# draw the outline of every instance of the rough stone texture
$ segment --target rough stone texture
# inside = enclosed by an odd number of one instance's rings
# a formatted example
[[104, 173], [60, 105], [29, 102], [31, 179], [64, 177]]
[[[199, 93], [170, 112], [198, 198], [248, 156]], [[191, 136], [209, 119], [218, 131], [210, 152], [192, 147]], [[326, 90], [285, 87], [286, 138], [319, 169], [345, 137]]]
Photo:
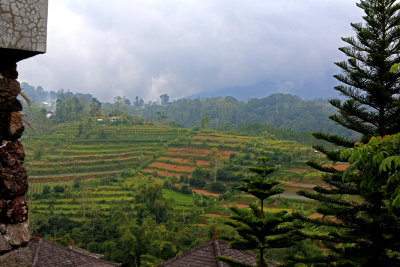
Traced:
[[5, 254], [0, 256], [0, 266], [15, 267], [19, 267], [23, 266], [25, 267], [32, 266], [32, 260], [31, 253], [29, 247], [20, 247], [22, 248], [15, 249]]
[[7, 201], [7, 206], [5, 210], [4, 208], [4, 215], [8, 220], [11, 223], [20, 223], [26, 221], [26, 220], [28, 216], [28, 208], [25, 196], [21, 196], [17, 197], [12, 200]]
[[30, 241], [31, 237], [28, 225], [27, 223], [19, 223], [17, 224], [8, 224], [7, 227], [5, 235], [4, 235], [6, 239], [8, 239], [10, 244], [14, 246], [20, 246], [24, 245]]
[[47, 24], [47, 20], [48, 0], [0, 0], [0, 48], [16, 49], [21, 50], [32, 51], [42, 53], [46, 52]]
[[1, 165], [14, 167], [15, 166], [20, 166], [23, 164], [25, 156], [24, 150], [22, 144], [18, 141], [12, 141], [14, 142], [10, 142], [6, 143], [4, 147], [0, 148], [0, 163]]
[[[23, 166], [25, 155], [22, 144], [18, 140], [23, 133], [24, 129], [22, 122], [22, 117], [20, 113], [22, 106], [17, 97], [21, 91], [20, 85], [17, 80], [18, 74], [15, 63], [10, 63], [2, 59], [2, 52], [0, 52], [0, 159], [0, 266], [31, 266], [32, 260], [29, 248], [25, 247], [31, 237], [29, 231], [28, 225], [26, 221], [28, 217], [28, 208], [25, 195], [28, 189], [27, 176], [26, 170]], [[0, 3], [0, 8], [4, 4], [3, 0]], [[20, 2], [16, 0], [16, 5]], [[1, 11], [0, 13], [0, 22], [1, 20]]]
[[32, 266], [32, 261], [30, 250], [26, 245], [30, 238], [29, 230], [26, 221], [28, 217], [28, 208], [25, 197], [28, 187], [26, 170], [23, 166], [25, 155], [22, 145], [18, 141], [24, 130], [21, 113], [23, 107], [17, 98], [21, 91], [16, 65], [18, 61], [46, 51], [48, 0], [0, 0], [0, 7], [0, 266]]
[[0, 252], [8, 251], [12, 249], [11, 244], [10, 246], [8, 239], [7, 241], [6, 237], [1, 234], [0, 235]]
[[[15, 167], [11, 168], [11, 167], [2, 168], [0, 174], [0, 193], [3, 199], [9, 200], [15, 197], [25, 195], [28, 189], [27, 174], [26, 169], [21, 166], [19, 167]], [[1, 222], [1, 217], [0, 220]]]
[[10, 124], [9, 131], [10, 139], [13, 140], [18, 139], [21, 137], [24, 130], [24, 127], [22, 123], [22, 115], [18, 112], [12, 112], [10, 116]]

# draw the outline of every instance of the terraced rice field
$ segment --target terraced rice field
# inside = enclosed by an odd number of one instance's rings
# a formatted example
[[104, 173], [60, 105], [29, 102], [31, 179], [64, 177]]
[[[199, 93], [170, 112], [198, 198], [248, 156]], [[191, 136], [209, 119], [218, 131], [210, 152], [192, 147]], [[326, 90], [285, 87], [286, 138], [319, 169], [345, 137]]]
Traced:
[[[251, 138], [237, 137], [213, 134], [209, 135], [203, 134], [205, 135], [197, 135], [191, 138], [191, 143], [180, 147], [170, 147], [161, 154], [162, 155], [142, 171], [146, 173], [153, 173], [157, 172], [157, 175], [160, 175], [169, 177], [173, 176], [180, 177], [184, 175], [191, 178], [191, 173], [195, 170], [196, 166], [200, 166], [206, 169], [210, 167], [210, 160], [209, 155], [214, 144], [218, 144], [218, 151], [223, 159], [228, 159], [231, 154], [239, 152], [243, 147], [246, 144], [252, 140]], [[231, 144], [235, 144], [234, 148]]]
[[160, 126], [122, 126], [96, 125], [98, 131], [103, 131], [102, 136], [94, 134], [89, 136], [78, 136], [78, 124], [66, 124], [48, 136], [41, 136], [40, 140], [44, 142], [47, 147], [43, 156], [39, 159], [34, 159], [35, 140], [28, 140], [24, 142], [26, 150], [27, 157], [25, 165], [28, 171], [30, 186], [32, 192], [39, 192], [43, 188], [43, 184], [49, 184], [52, 188], [56, 183], [66, 182], [70, 182], [77, 178], [84, 179], [94, 179], [107, 176], [117, 175], [128, 169], [140, 169], [149, 165], [156, 155], [166, 150], [169, 143], [187, 135], [189, 130]]
[[[65, 124], [50, 135], [24, 141], [27, 155], [26, 166], [29, 173], [29, 194], [40, 194], [46, 184], [52, 188], [57, 185], [65, 185], [70, 188], [60, 195], [37, 200], [31, 205], [34, 213], [52, 214], [51, 213], [63, 214], [76, 219], [84, 217], [87, 213], [105, 213], [116, 205], [132, 204], [135, 191], [140, 184], [159, 179], [161, 183], [165, 177], [175, 176], [180, 177], [184, 175], [190, 178], [193, 171], [197, 166], [207, 169], [211, 169], [210, 156], [211, 149], [216, 148], [223, 159], [228, 160], [234, 154], [244, 160], [243, 169], [256, 164], [257, 160], [255, 156], [244, 159], [258, 151], [266, 151], [272, 155], [285, 152], [298, 151], [306, 152], [311, 149], [290, 141], [270, 140], [213, 133], [209, 134], [205, 133], [199, 134], [188, 129], [181, 129], [163, 126], [98, 126], [97, 132], [101, 131], [106, 134], [99, 135], [95, 133], [88, 136], [78, 136], [78, 124]], [[204, 212], [198, 223], [205, 225], [211, 217], [213, 219], [228, 215], [230, 204], [247, 206], [248, 199], [243, 195], [239, 196], [247, 199], [245, 204], [236, 199], [233, 204], [221, 201], [220, 206], [215, 208], [211, 205], [219, 205], [217, 199], [222, 195], [208, 190], [192, 188], [195, 193], [187, 195], [164, 188], [162, 191], [165, 198], [174, 199], [174, 206], [184, 217], [194, 209], [194, 198], [200, 194], [202, 198], [211, 198], [207, 205], [212, 206], [211, 210]], [[126, 170], [133, 171], [132, 175], [122, 182], [113, 182], [108, 185], [98, 184], [77, 189], [71, 189], [76, 180], [82, 180], [84, 185], [97, 182], [112, 177], [118, 177]], [[313, 175], [301, 166], [286, 166], [286, 173], [292, 173], [294, 178], [301, 175]], [[35, 146], [37, 139], [43, 141], [45, 150], [41, 158], [34, 160]], [[202, 212], [207, 209], [202, 206], [197, 208]]]

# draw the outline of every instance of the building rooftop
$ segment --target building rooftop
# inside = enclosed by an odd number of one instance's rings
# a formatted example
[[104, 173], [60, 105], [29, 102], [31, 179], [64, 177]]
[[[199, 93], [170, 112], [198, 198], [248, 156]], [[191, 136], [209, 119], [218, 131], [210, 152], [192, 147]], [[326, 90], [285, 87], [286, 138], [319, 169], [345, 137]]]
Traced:
[[91, 266], [101, 267], [118, 266], [122, 265], [119, 263], [110, 262], [99, 259], [103, 255], [91, 253], [82, 249], [72, 246], [66, 247], [53, 243], [42, 238], [38, 238], [34, 237], [28, 244], [31, 251], [32, 257], [32, 267], [47, 267], [51, 266], [56, 267], [61, 266], [65, 267], [74, 266]]
[[[170, 266], [179, 267], [214, 267], [229, 267], [228, 264], [218, 260], [216, 257], [219, 256], [225, 256], [236, 260], [242, 262], [255, 266], [257, 261], [255, 254], [247, 251], [237, 250], [229, 248], [229, 244], [227, 242], [220, 240], [212, 240], [198, 246], [167, 261], [157, 266], [166, 267]], [[269, 266], [278, 266], [279, 264], [268, 260]]]

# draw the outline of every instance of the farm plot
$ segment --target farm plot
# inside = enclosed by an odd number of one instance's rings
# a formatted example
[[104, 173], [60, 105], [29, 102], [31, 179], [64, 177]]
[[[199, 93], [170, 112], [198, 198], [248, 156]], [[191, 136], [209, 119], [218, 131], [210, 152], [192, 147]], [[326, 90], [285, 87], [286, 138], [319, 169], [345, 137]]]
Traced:
[[152, 174], [156, 176], [159, 176], [170, 177], [174, 176], [179, 178], [183, 175], [187, 175], [189, 177], [191, 176], [186, 173], [187, 172], [181, 173], [183, 172], [179, 173], [172, 171], [168, 171], [156, 169], [145, 168], [142, 172], [148, 174]]
[[[184, 173], [187, 177], [191, 177], [191, 174], [195, 169], [198, 166], [208, 169], [210, 165], [209, 155], [211, 152], [213, 146], [208, 146], [209, 143], [205, 142], [201, 147], [190, 147], [186, 146], [180, 147], [170, 147], [156, 159], [142, 171], [146, 173], [151, 173], [168, 177], [172, 176], [181, 177]], [[229, 147], [221, 147], [229, 149], [218, 149], [218, 152], [223, 159], [228, 159], [231, 154], [237, 152], [237, 150], [232, 150], [232, 147], [228, 146]], [[226, 136], [211, 135], [212, 142], [213, 142], [223, 138], [227, 139]], [[209, 135], [196, 136], [198, 141], [200, 137], [206, 139]], [[232, 136], [227, 140], [235, 140]]]
[[[204, 157], [211, 152], [211, 149], [199, 148], [193, 148], [183, 147], [181, 148], [169, 148], [166, 153], [167, 155], [174, 156], [174, 155], [179, 156], [197, 156]], [[229, 158], [230, 154], [234, 153], [237, 151], [229, 150], [219, 150], [219, 152], [223, 158]]]
[[188, 173], [192, 172], [195, 168], [195, 167], [186, 166], [170, 164], [158, 162], [154, 162], [149, 165], [149, 168], [154, 168], [164, 170], [171, 170], [179, 172], [188, 172]]
[[173, 164], [177, 163], [193, 165], [193, 164], [197, 166], [206, 166], [210, 164], [209, 161], [198, 159], [193, 158], [193, 159], [184, 158], [176, 157], [161, 157], [157, 159], [158, 161], [169, 162]]
[[[47, 179], [44, 182], [52, 184], [54, 180], [71, 181], [77, 176], [81, 176], [85, 179], [104, 177], [104, 174], [111, 175], [127, 169], [140, 169], [151, 162], [155, 154], [160, 153], [168, 147], [168, 143], [178, 138], [182, 135], [187, 134], [187, 130], [168, 127], [138, 126], [110, 126], [102, 125], [101, 130], [109, 134], [108, 138], [104, 136], [92, 135], [86, 138], [77, 136], [78, 130], [78, 124], [66, 124], [63, 128], [57, 129], [51, 135], [39, 137], [46, 145], [46, 146], [39, 158], [34, 159], [38, 146], [35, 147], [35, 140], [27, 140], [26, 143], [27, 158], [26, 163], [28, 174], [35, 179]], [[38, 191], [44, 186], [40, 186], [44, 181], [40, 181], [39, 185], [32, 184], [32, 190]], [[181, 171], [180, 167], [176, 170]]]
[[203, 143], [201, 144], [207, 144], [211, 146], [215, 144], [217, 144], [220, 146], [228, 147], [232, 147], [232, 145], [245, 145], [253, 141], [251, 140], [253, 139], [246, 137], [237, 136], [221, 135], [197, 135], [192, 138], [192, 142], [195, 144]]

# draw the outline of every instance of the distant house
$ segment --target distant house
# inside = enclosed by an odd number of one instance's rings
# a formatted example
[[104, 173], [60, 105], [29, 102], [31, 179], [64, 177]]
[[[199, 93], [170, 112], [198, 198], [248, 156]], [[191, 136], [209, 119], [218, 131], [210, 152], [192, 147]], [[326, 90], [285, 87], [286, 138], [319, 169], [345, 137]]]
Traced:
[[[221, 261], [216, 258], [218, 256], [225, 256], [250, 265], [255, 266], [257, 265], [256, 255], [252, 253], [247, 251], [237, 250], [229, 248], [229, 244], [227, 242], [220, 240], [211, 240], [175, 257], [157, 266], [159, 267], [224, 267], [229, 267], [228, 264]], [[268, 261], [269, 266], [273, 267], [280, 265], [277, 263], [272, 261]]]
[[54, 116], [54, 113], [51, 111], [47, 111], [46, 114], [46, 118], [50, 118]]
[[65, 247], [51, 242], [42, 238], [34, 237], [29, 241], [28, 246], [32, 255], [32, 267], [46, 267], [50, 266], [55, 267], [91, 266], [102, 267], [121, 266], [121, 264], [102, 260], [103, 255], [91, 253], [82, 249], [76, 247], [72, 245], [68, 247]]
[[104, 120], [101, 118], [99, 118], [95, 121], [97, 121], [97, 123], [104, 123]]
[[109, 120], [112, 122], [114, 122], [120, 119], [120, 117], [116, 116], [112, 116], [114, 117], [110, 117]]

